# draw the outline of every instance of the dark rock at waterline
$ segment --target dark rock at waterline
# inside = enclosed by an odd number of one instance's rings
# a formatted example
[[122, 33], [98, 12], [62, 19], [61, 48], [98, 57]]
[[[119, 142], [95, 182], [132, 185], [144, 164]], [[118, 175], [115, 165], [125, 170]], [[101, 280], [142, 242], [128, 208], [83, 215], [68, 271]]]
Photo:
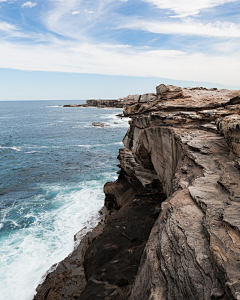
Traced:
[[91, 107], [108, 108], [123, 108], [124, 104], [124, 102], [119, 99], [117, 100], [104, 100], [98, 99], [100, 100], [88, 100], [86, 101], [86, 105], [90, 107], [93, 106]]
[[125, 187], [122, 179], [120, 190], [117, 182], [115, 182], [116, 186], [115, 197], [117, 193], [120, 199], [121, 195], [119, 192], [125, 192], [126, 199], [116, 203], [115, 208], [120, 208], [117, 212], [110, 217], [101, 235], [93, 242], [85, 253], [84, 262], [84, 266], [88, 283], [78, 300], [113, 299], [120, 300], [124, 300], [129, 297], [131, 288], [135, 278], [143, 251], [152, 227], [160, 212], [160, 203], [166, 199], [162, 193], [149, 196], [143, 195], [135, 196], [131, 186], [126, 182]]
[[92, 231], [88, 232], [86, 228], [83, 229], [74, 236], [74, 242], [80, 241], [79, 245], [75, 249], [72, 254], [67, 257], [62, 261], [51, 268], [48, 273], [43, 283], [37, 287], [37, 293], [33, 300], [57, 300], [62, 299], [73, 300], [78, 298], [81, 294], [85, 287], [87, 283], [83, 264], [84, 260], [84, 255], [87, 249], [92, 242], [102, 231], [104, 227], [104, 222], [107, 212], [106, 208], [102, 208], [99, 213], [99, 224]]

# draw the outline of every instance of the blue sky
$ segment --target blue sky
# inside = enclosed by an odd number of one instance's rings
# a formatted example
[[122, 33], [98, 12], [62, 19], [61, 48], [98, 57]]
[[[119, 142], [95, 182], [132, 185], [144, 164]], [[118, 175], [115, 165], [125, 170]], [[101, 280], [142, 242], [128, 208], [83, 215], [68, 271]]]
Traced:
[[121, 97], [129, 93], [153, 92], [156, 84], [164, 83], [188, 86], [199, 85], [235, 88], [240, 89], [240, 0], [137, 0], [38, 0], [34, 1], [0, 0], [0, 100], [60, 99], [113, 98]]

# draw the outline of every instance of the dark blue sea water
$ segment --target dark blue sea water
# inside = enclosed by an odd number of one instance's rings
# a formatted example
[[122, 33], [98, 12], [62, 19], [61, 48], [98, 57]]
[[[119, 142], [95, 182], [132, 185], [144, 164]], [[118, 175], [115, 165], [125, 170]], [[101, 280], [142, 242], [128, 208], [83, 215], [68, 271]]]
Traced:
[[[121, 143], [128, 126], [127, 120], [122, 120], [116, 117], [122, 110], [112, 109], [82, 108], [64, 108], [58, 105], [70, 103], [81, 103], [81, 101], [18, 101], [14, 102], [0, 102], [0, 266], [0, 300], [31, 300], [42, 277], [50, 266], [66, 257], [74, 248], [73, 235], [85, 226], [94, 226], [97, 212], [103, 206], [104, 198], [102, 190], [104, 183], [116, 179], [118, 149], [122, 147]], [[104, 122], [111, 126], [100, 128], [91, 126], [92, 122]]]

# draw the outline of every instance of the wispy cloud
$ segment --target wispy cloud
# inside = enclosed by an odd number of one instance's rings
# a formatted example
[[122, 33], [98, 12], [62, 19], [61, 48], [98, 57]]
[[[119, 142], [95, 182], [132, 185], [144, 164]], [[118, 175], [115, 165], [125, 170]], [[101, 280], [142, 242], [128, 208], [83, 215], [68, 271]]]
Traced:
[[211, 37], [219, 37], [236, 38], [240, 38], [240, 24], [233, 23], [229, 22], [223, 22], [217, 21], [213, 23], [211, 22], [207, 23], [203, 23], [198, 21], [194, 21], [193, 19], [187, 19], [180, 22], [176, 22], [164, 21], [161, 22], [140, 20], [132, 20], [128, 23], [121, 25], [120, 28], [124, 28], [142, 30], [148, 31], [153, 33], [168, 34], [193, 35]]
[[[22, 32], [21, 30], [14, 25], [6, 22], [0, 22], [0, 32], [3, 33], [5, 38], [9, 37], [10, 38], [15, 38], [13, 37], [22, 38], [26, 38], [34, 40], [43, 40], [44, 38], [42, 34], [30, 33], [32, 34]], [[46, 38], [45, 39], [46, 41]]]
[[[231, 85], [239, 85], [240, 55], [240, 24], [234, 23], [234, 19], [227, 16], [221, 20], [216, 18], [204, 18], [193, 15], [206, 8], [216, 7], [236, 0], [205, 0], [201, 1], [173, 0], [142, 0], [149, 11], [141, 10], [141, 16], [136, 14], [131, 5], [139, 5], [139, 0], [50, 0], [34, 9], [34, 21], [26, 26], [28, 19], [32, 17], [32, 12], [26, 9], [21, 11], [21, 21], [23, 17], [25, 24], [17, 23], [15, 19], [11, 22], [0, 22], [0, 30], [4, 38], [0, 44], [0, 67], [27, 70], [51, 71], [113, 75], [142, 76], [151, 76], [196, 81], [207, 81]], [[180, 19], [169, 18], [172, 12], [178, 15], [183, 14], [193, 16]], [[24, 7], [34, 7], [36, 2], [27, 1], [23, 3]], [[39, 12], [39, 19], [35, 18], [36, 12]], [[41, 20], [39, 27], [34, 26]], [[154, 43], [147, 43], [152, 39]], [[168, 16], [165, 20], [162, 16]], [[36, 32], [30, 32], [36, 28]], [[20, 37], [25, 37], [21, 41]]]
[[4, 36], [13, 38], [16, 37], [26, 37], [28, 36], [24, 33], [18, 30], [18, 29], [15, 25], [5, 22], [0, 22], [0, 32], [4, 34]]
[[[62, 0], [49, 2], [51, 3], [50, 9], [50, 13], [43, 15], [43, 21], [46, 27], [53, 32], [69, 37], [78, 39], [83, 38], [89, 40], [91, 36], [85, 34], [89, 29], [97, 25], [98, 29], [104, 26], [103, 22], [110, 18], [112, 6], [113, 4], [122, 2], [118, 0], [97, 0], [99, 1], [91, 0], [87, 1], [73, 0], [67, 0], [63, 1]], [[72, 18], [72, 15], [77, 15], [77, 18]], [[91, 23], [89, 21], [91, 17]]]
[[139, 76], [150, 76], [176, 79], [214, 82], [231, 85], [239, 85], [240, 54], [215, 56], [208, 55], [201, 53], [196, 53], [190, 54], [185, 52], [179, 51], [136, 49], [132, 47], [115, 46], [104, 44], [72, 43], [55, 40], [51, 44], [29, 45], [6, 43], [0, 43], [0, 64], [2, 68], [12, 68], [24, 70], [56, 71], [63, 72], [86, 73], [112, 75]]
[[36, 2], [26, 1], [28, 2], [24, 2], [21, 6], [23, 8], [32, 8], [38, 5], [37, 4]]
[[157, 7], [161, 9], [167, 9], [171, 10], [177, 14], [177, 17], [184, 17], [198, 14], [201, 10], [225, 4], [225, 3], [234, 2], [239, 1], [237, 0], [201, 0], [203, 1], [195, 0], [167, 0], [169, 1], [163, 0], [142, 0], [142, 1], [150, 3]]
[[14, 30], [16, 30], [16, 26], [6, 22], [0, 22], [0, 29], [1, 31], [10, 32]]

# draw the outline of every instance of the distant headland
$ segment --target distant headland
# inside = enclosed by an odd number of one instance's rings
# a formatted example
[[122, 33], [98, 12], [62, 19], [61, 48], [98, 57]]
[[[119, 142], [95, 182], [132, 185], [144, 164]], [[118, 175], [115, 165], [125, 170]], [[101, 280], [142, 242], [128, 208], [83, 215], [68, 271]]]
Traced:
[[106, 108], [123, 108], [123, 107], [125, 103], [126, 102], [121, 99], [116, 100], [111, 100], [96, 99], [92, 100], [88, 100], [87, 99], [86, 104], [71, 104], [63, 105], [63, 107], [89, 107]]

